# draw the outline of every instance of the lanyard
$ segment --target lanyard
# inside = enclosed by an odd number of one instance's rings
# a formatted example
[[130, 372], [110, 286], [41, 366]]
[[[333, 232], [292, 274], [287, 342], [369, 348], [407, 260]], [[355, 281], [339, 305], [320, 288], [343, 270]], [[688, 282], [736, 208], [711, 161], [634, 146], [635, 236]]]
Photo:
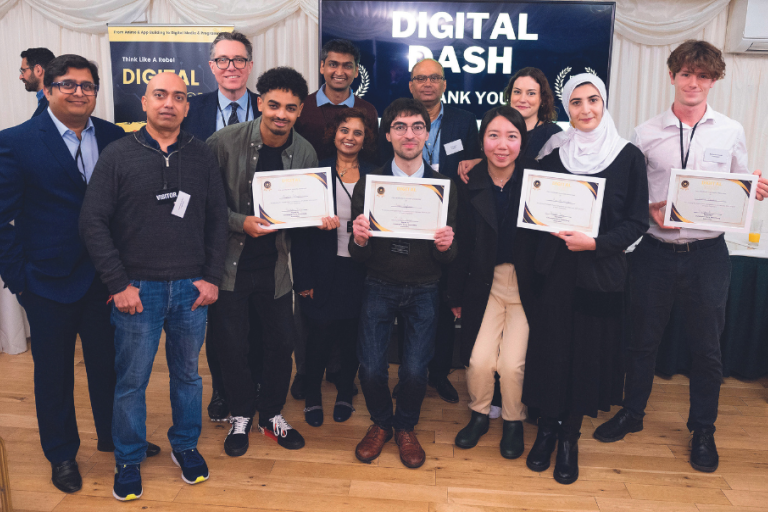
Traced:
[[[84, 182], [88, 183], [87, 182], [84, 159], [81, 148], [82, 140], [77, 149], [75, 156], [75, 160]], [[80, 168], [80, 164], [82, 164], [82, 168]]]
[[[247, 91], [246, 94], [248, 94], [246, 110], [245, 118], [244, 122], [248, 122], [248, 116], [251, 109], [251, 102], [250, 93], [249, 95]], [[223, 125], [225, 128], [227, 125], [227, 123], [224, 117], [223, 112], [223, 111], [220, 105], [217, 96], [217, 106], [221, 116]]]
[[[434, 139], [435, 143], [431, 151], [427, 148], [428, 159], [428, 163], [431, 167], [432, 163], [432, 157], [436, 148], [434, 146], [438, 146], [438, 140], [440, 136], [440, 132], [442, 127], [442, 119], [441, 122]], [[439, 151], [438, 154], [439, 156]]]
[[697, 127], [700, 121], [695, 124], [692, 129], [691, 136], [689, 141], [688, 150], [684, 153], [683, 134], [683, 130], [682, 123], [679, 119], [680, 141], [680, 149], [681, 157], [682, 169], [686, 169], [693, 138]]
[[350, 200], [350, 202], [352, 201], [352, 197], [347, 189], [344, 185], [344, 183], [342, 180], [341, 176], [339, 174], [337, 166], [336, 169], [335, 167], [336, 172], [334, 175], [334, 179], [338, 179], [338, 183], [344, 191]]

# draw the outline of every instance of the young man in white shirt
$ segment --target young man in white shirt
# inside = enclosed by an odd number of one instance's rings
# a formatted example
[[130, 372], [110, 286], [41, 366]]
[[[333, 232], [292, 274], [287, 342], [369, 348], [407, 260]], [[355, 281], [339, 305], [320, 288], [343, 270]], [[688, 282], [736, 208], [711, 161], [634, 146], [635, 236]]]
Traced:
[[[674, 50], [667, 61], [671, 83], [675, 88], [675, 98], [671, 108], [637, 127], [632, 140], [646, 156], [649, 190], [651, 226], [630, 259], [630, 280], [632, 337], [629, 344], [624, 406], [614, 417], [596, 429], [593, 437], [604, 442], [618, 441], [628, 433], [642, 431], [644, 410], [652, 389], [657, 351], [674, 305], [682, 309], [692, 358], [690, 377], [690, 409], [687, 427], [693, 434], [690, 463], [695, 470], [710, 472], [717, 470], [718, 458], [714, 437], [722, 372], [720, 337], [725, 323], [725, 310], [730, 277], [730, 260], [722, 232], [674, 228], [664, 225], [664, 213], [671, 168], [748, 174], [745, 134], [741, 124], [713, 110], [707, 103], [708, 91], [724, 76], [725, 66], [720, 50], [705, 41], [688, 40]], [[756, 198], [761, 201], [768, 193], [768, 181], [760, 178]]]

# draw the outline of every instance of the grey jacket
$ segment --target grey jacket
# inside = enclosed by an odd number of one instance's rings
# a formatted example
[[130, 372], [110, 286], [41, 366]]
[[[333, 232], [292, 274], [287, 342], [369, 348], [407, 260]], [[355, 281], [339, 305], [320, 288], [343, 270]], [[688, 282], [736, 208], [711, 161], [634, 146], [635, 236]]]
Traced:
[[[259, 150], [263, 144], [260, 132], [261, 116], [255, 120], [226, 127], [213, 134], [207, 141], [218, 161], [227, 198], [229, 229], [224, 272], [221, 289], [227, 291], [234, 291], [237, 267], [247, 235], [242, 228], [245, 220], [251, 210], [253, 177], [258, 164]], [[292, 128], [293, 142], [282, 154], [283, 165], [285, 170], [317, 167], [318, 162], [315, 149]], [[279, 298], [292, 290], [292, 284], [289, 264], [290, 242], [288, 230], [280, 230], [276, 238], [278, 257], [275, 269], [275, 298]]]

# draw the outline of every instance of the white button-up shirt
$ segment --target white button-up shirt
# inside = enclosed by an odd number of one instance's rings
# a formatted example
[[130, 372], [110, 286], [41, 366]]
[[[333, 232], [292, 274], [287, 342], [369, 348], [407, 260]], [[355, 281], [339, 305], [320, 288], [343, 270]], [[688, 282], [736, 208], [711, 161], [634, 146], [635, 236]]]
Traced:
[[[707, 104], [707, 110], [697, 126], [692, 141], [691, 136], [692, 128], [683, 123], [683, 150], [689, 153], [686, 169], [715, 172], [748, 173], [746, 140], [744, 130], [741, 124], [715, 111]], [[653, 203], [666, 200], [671, 172], [673, 168], [682, 169], [680, 142], [680, 122], [671, 108], [635, 128], [631, 141], [642, 151], [646, 158], [649, 195], [649, 201]], [[660, 228], [652, 219], [648, 234], [664, 242], [684, 243], [718, 237], [723, 232], [687, 229], [669, 230]], [[707, 149], [729, 152], [730, 158], [725, 164], [705, 160], [705, 153]]]

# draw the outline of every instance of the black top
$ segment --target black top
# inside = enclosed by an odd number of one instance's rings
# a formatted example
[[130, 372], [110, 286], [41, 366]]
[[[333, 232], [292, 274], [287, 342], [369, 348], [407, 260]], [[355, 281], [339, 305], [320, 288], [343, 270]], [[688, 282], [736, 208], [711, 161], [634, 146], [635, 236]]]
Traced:
[[517, 165], [512, 175], [503, 188], [499, 187], [494, 184], [491, 185], [496, 204], [496, 210], [498, 226], [498, 240], [496, 264], [510, 263], [513, 264], [514, 244], [516, 229], [517, 214], [519, 207], [522, 180], [523, 168]]
[[148, 132], [145, 125], [140, 130], [140, 131], [145, 143], [154, 149], [162, 152], [167, 155], [172, 153], [178, 149], [179, 142], [177, 141], [167, 146], [167, 151], [163, 151], [160, 145]]
[[[277, 232], [258, 237], [247, 237], [238, 264], [240, 270], [274, 269], [277, 259], [277, 251], [275, 241]], [[284, 170], [282, 154], [292, 143], [292, 130], [285, 144], [279, 147], [271, 147], [264, 144], [259, 150], [259, 158], [257, 164], [256, 172]], [[253, 209], [254, 202], [252, 197], [250, 215], [256, 215]]]
[[562, 130], [557, 124], [548, 122], [540, 124], [528, 132], [528, 142], [522, 156], [532, 159], [536, 158], [546, 142], [548, 141], [551, 136], [562, 131]]

